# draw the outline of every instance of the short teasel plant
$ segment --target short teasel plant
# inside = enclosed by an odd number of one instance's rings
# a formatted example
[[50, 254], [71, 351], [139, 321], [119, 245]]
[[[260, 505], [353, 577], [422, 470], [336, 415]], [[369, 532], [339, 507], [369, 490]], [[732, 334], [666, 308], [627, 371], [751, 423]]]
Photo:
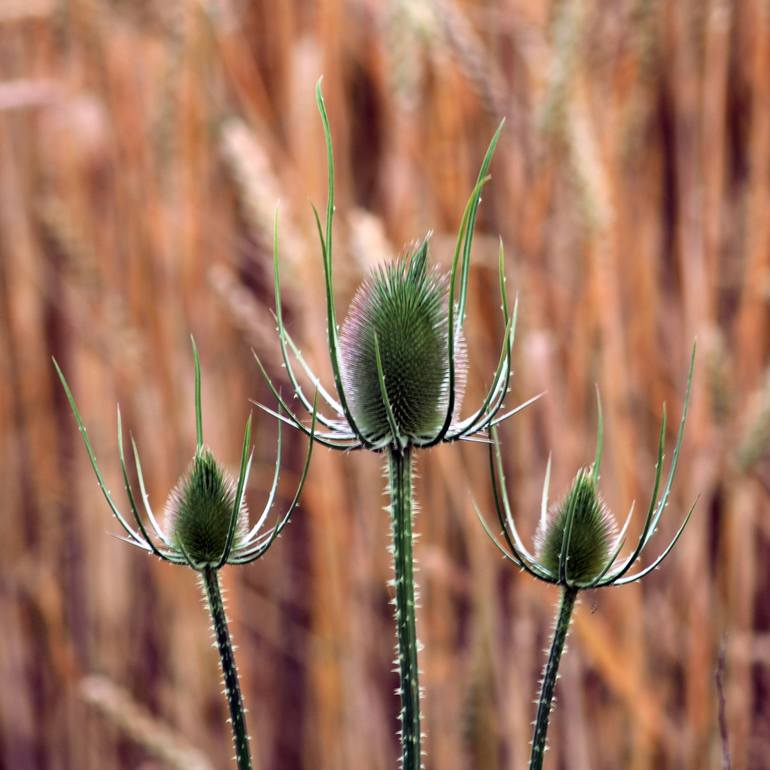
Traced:
[[488, 536], [506, 559], [533, 577], [561, 587], [561, 597], [548, 656], [541, 682], [531, 746], [529, 770], [540, 770], [543, 765], [548, 727], [559, 666], [579, 591], [625, 585], [640, 580], [658, 567], [675, 546], [691, 517], [695, 504], [691, 507], [674, 536], [660, 554], [648, 565], [631, 572], [655, 533], [667, 505], [678, 464], [685, 426], [691, 389], [695, 351], [693, 346], [690, 362], [683, 408], [669, 471], [661, 490], [667, 419], [664, 405], [658, 443], [655, 475], [650, 501], [638, 541], [629, 555], [618, 562], [633, 514], [632, 506], [620, 531], [599, 492], [599, 473], [603, 447], [603, 426], [601, 404], [597, 394], [598, 411], [596, 452], [593, 466], [579, 470], [563, 500], [549, 511], [548, 496], [551, 464], [549, 458], [543, 487], [540, 520], [535, 539], [534, 554], [527, 548], [518, 532], [507, 493], [499, 440], [494, 427], [489, 448], [489, 460], [496, 511], [504, 542], [500, 542], [477, 509], [477, 514]]
[[315, 408], [312, 412], [309, 444], [296, 492], [286, 512], [270, 527], [265, 526], [276, 497], [281, 469], [281, 432], [279, 423], [276, 463], [271, 486], [262, 513], [250, 529], [245, 495], [253, 454], [251, 443], [252, 417], [247, 418], [243, 442], [239, 475], [236, 480], [223, 468], [203, 441], [200, 362], [195, 341], [191, 337], [194, 361], [195, 387], [196, 450], [188, 468], [170, 494], [165, 507], [165, 527], [161, 526], [150, 505], [137, 446], [132, 436], [131, 443], [136, 474], [145, 518], [140, 514], [135, 494], [126, 465], [121, 414], [117, 408], [117, 434], [120, 465], [132, 521], [122, 514], [106, 485], [72, 392], [56, 360], [54, 364], [70, 405], [101, 491], [110, 509], [125, 533], [120, 539], [166, 562], [191, 568], [198, 573], [211, 616], [213, 630], [220, 657], [238, 770], [251, 770], [252, 764], [244, 707], [218, 572], [226, 564], [249, 564], [264, 555], [288, 523], [297, 506], [308, 473], [315, 437]]
[[[412, 471], [414, 450], [459, 440], [485, 440], [489, 429], [527, 406], [532, 400], [500, 415], [511, 375], [511, 356], [517, 312], [511, 312], [506, 296], [502, 244], [499, 253], [499, 284], [504, 331], [501, 353], [487, 394], [479, 408], [464, 420], [459, 417], [467, 367], [463, 332], [472, 243], [481, 192], [502, 127], [498, 127], [485, 154], [477, 181], [463, 213], [449, 274], [429, 265], [429, 237], [396, 261], [373, 270], [358, 289], [341, 329], [337, 326], [332, 269], [332, 227], [334, 211], [334, 163], [330, 128], [320, 80], [315, 91], [327, 146], [328, 190], [325, 230], [314, 207], [323, 262], [327, 315], [327, 338], [336, 398], [321, 384], [285, 328], [282, 315], [279, 271], [277, 215], [274, 233], [274, 283], [277, 329], [284, 365], [296, 399], [308, 413], [313, 409], [295, 372], [295, 360], [332, 413], [316, 415], [321, 427], [314, 440], [329, 448], [348, 451], [365, 449], [386, 454], [393, 549], [398, 673], [400, 677], [402, 768], [416, 770], [422, 765], [413, 547], [413, 512]], [[309, 428], [282, 397], [257, 357], [258, 365], [285, 414], [266, 410], [308, 435]]]

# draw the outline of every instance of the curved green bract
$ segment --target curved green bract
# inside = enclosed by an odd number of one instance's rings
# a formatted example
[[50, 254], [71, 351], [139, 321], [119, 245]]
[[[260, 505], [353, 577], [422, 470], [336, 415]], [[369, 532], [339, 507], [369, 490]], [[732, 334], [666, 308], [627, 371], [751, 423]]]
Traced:
[[327, 161], [328, 191], [326, 213], [326, 230], [322, 229], [320, 218], [317, 210], [314, 205], [312, 208], [322, 250], [327, 311], [327, 338], [333, 375], [340, 402], [340, 406], [348, 425], [364, 447], [371, 448], [370, 442], [364, 437], [352, 416], [348, 403], [342, 380], [340, 356], [340, 344], [333, 293], [333, 259], [332, 246], [333, 218], [335, 209], [334, 200], [334, 158], [330, 124], [321, 87], [322, 78], [316, 83], [316, 103], [321, 117], [325, 141]]
[[194, 365], [194, 384], [195, 396], [194, 400], [196, 424], [196, 446], [198, 451], [202, 450], [203, 444], [202, 409], [201, 406], [201, 374], [199, 354], [195, 340], [193, 335], [190, 335], [190, 339], [193, 353]]

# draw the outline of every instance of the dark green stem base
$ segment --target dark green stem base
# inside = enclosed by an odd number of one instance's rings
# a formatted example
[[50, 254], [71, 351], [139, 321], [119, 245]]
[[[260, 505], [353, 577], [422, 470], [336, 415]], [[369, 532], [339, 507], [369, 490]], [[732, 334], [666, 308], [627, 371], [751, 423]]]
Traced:
[[543, 676], [532, 741], [530, 762], [529, 766], [530, 770], [541, 770], [543, 764], [549, 720], [558, 670], [578, 592], [577, 588], [563, 587], [562, 594], [549, 654]]
[[211, 615], [222, 667], [226, 695], [228, 703], [237, 765], [238, 770], [251, 770], [252, 766], [250, 752], [248, 735], [245, 720], [245, 713], [230, 634], [216, 570], [211, 567], [205, 567], [201, 574], [206, 597]]
[[412, 467], [411, 450], [407, 448], [401, 451], [391, 450], [389, 456], [389, 488], [391, 500], [391, 517], [394, 561], [398, 667], [400, 677], [402, 770], [419, 770], [421, 764], [420, 697], [415, 608], [415, 593], [412, 526], [413, 520], [412, 495]]

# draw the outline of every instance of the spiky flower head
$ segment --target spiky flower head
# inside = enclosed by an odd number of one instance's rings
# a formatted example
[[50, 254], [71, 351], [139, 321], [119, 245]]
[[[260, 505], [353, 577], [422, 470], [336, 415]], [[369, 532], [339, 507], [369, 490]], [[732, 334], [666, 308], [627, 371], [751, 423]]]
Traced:
[[[411, 440], [434, 436], [444, 422], [448, 399], [449, 362], [448, 335], [448, 276], [427, 265], [428, 243], [427, 238], [420, 246], [393, 263], [376, 268], [358, 289], [341, 330], [340, 340], [343, 383], [353, 417], [365, 437], [374, 444], [397, 430], [400, 437]], [[455, 343], [456, 393], [461, 393], [466, 369], [461, 341]], [[455, 395], [455, 405], [461, 399]]]
[[136, 474], [146, 517], [141, 516], [126, 464], [120, 410], [117, 411], [118, 452], [123, 480], [133, 523], [121, 513], [106, 485], [70, 387], [55, 360], [54, 364], [81, 434], [89, 459], [106, 502], [125, 533], [124, 541], [167, 562], [201, 571], [217, 570], [226, 564], [245, 564], [260, 558], [271, 546], [288, 522], [297, 505], [307, 476], [315, 434], [316, 410], [313, 402], [308, 449], [296, 492], [285, 514], [265, 532], [264, 527], [275, 500], [281, 468], [281, 433], [279, 424], [277, 455], [273, 480], [263, 511], [254, 525], [248, 530], [248, 513], [244, 498], [251, 464], [251, 416], [247, 419], [241, 453], [240, 471], [236, 482], [217, 462], [210, 450], [204, 445], [201, 400], [201, 374], [197, 346], [191, 337], [195, 375], [195, 412], [197, 445], [191, 464], [169, 496], [165, 511], [166, 527], [162, 528], [151, 507], [145, 486], [142, 467], [136, 444], [131, 440]]
[[[193, 563], [201, 565], [210, 565], [218, 563], [227, 546], [232, 513], [236, 504], [237, 486], [232, 476], [220, 466], [208, 447], [202, 447], [195, 455], [189, 467], [170, 494], [165, 509], [166, 532], [176, 547], [188, 556]], [[237, 548], [246, 535], [248, 515], [245, 499], [241, 496], [233, 538], [232, 547]]]
[[695, 352], [693, 344], [682, 411], [671, 462], [666, 479], [662, 483], [664, 447], [667, 423], [665, 405], [659, 434], [655, 474], [650, 501], [639, 538], [631, 553], [617, 564], [634, 510], [632, 506], [620, 531], [616, 535], [615, 522], [598, 492], [599, 473], [603, 449], [603, 423], [601, 405], [597, 389], [597, 430], [596, 453], [593, 465], [578, 472], [568, 493], [554, 512], [548, 513], [548, 496], [551, 463], [549, 458], [543, 486], [540, 521], [534, 554], [527, 548], [518, 531], [508, 496], [498, 434], [493, 425], [489, 450], [490, 467], [497, 516], [506, 545], [499, 542], [477, 510], [481, 522], [488, 536], [505, 557], [532, 576], [546, 582], [578, 590], [627, 584], [642, 578], [658, 567], [678, 542], [693, 512], [695, 503], [689, 510], [678, 530], [663, 551], [647, 566], [634, 573], [630, 571], [654, 536], [668, 503], [679, 460], [691, 391]]
[[615, 521], [598, 492], [596, 480], [590, 469], [582, 469], [577, 473], [568, 493], [551, 514], [540, 524], [536, 536], [536, 554], [539, 562], [552, 573], [558, 574], [563, 560], [565, 573], [571, 582], [589, 582], [600, 574], [607, 563], [611, 549], [617, 536]]
[[500, 303], [505, 328], [497, 366], [491, 376], [486, 397], [473, 413], [461, 420], [459, 408], [467, 375], [463, 328], [466, 312], [473, 237], [483, 185], [487, 182], [490, 163], [503, 126], [501, 122], [488, 147], [460, 223], [450, 270], [445, 274], [428, 268], [428, 239], [394, 264], [374, 270], [357, 292], [342, 328], [338, 326], [334, 299], [333, 266], [334, 166], [331, 132], [320, 82], [316, 85], [316, 100], [322, 121], [326, 145], [328, 186], [325, 227], [315, 207], [314, 212], [323, 261], [327, 317], [327, 343], [334, 384], [332, 392], [325, 388], [286, 329], [281, 306], [277, 211], [273, 239], [275, 315], [284, 368], [291, 386], [293, 399], [285, 400], [256, 354], [255, 358], [267, 384], [283, 410], [281, 414], [260, 404], [269, 413], [309, 435], [309, 429], [296, 412], [293, 400], [309, 413], [313, 408], [295, 369], [295, 360], [331, 412], [317, 411], [317, 422], [324, 428], [314, 435], [316, 441], [329, 448], [340, 450], [404, 451], [409, 446], [429, 448], [443, 442], [486, 440], [487, 431], [527, 407], [539, 395], [500, 415], [512, 374], [512, 352], [518, 305], [510, 309], [505, 287], [504, 253], [501, 241], [498, 257]]

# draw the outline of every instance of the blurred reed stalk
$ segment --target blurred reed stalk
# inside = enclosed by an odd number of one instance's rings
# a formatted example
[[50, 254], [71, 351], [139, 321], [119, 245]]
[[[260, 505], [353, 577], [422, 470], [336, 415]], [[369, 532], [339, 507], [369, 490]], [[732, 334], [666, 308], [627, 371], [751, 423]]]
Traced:
[[156, 715], [150, 713], [133, 699], [129, 694], [106, 677], [92, 675], [83, 678], [80, 683], [80, 691], [84, 700], [103, 714], [125, 734], [170, 768], [177, 770], [214, 770], [214, 766], [202, 752], [188, 745], [182, 736], [159, 721]]

